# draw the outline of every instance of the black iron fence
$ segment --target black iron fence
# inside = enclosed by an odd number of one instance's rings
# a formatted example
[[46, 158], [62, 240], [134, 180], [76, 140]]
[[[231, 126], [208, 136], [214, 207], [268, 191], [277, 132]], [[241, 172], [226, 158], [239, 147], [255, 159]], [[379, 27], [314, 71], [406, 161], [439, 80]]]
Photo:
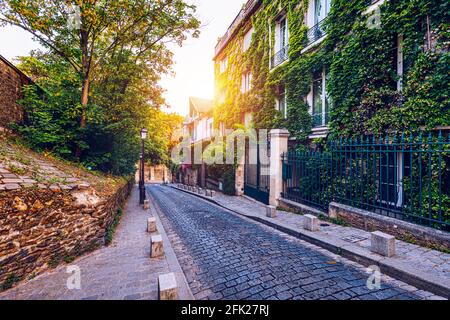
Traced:
[[377, 136], [363, 137], [356, 139], [340, 139], [329, 142], [325, 151], [317, 152], [289, 152], [283, 155], [283, 197], [287, 199], [315, 207], [326, 211], [330, 202], [334, 201], [376, 213], [444, 230], [450, 231], [450, 137], [445, 137], [440, 133], [436, 135], [413, 135], [393, 134], [383, 137]]

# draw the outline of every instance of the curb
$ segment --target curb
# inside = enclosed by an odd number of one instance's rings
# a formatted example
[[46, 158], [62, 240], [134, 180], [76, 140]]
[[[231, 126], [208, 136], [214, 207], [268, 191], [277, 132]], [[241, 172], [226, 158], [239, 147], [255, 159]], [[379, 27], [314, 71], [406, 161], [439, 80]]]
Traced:
[[145, 187], [147, 199], [151, 199], [150, 204], [150, 212], [155, 212], [154, 216], [156, 219], [157, 228], [162, 238], [164, 246], [165, 258], [167, 262], [169, 267], [169, 271], [175, 274], [179, 288], [179, 296], [180, 300], [186, 301], [191, 300], [195, 300], [194, 296], [188, 284], [187, 280], [176, 255], [160, 218], [161, 212], [162, 212], [152, 195], [148, 191]]
[[262, 218], [249, 215], [239, 211], [226, 207], [215, 200], [171, 185], [170, 187], [210, 202], [222, 208], [268, 226], [287, 234], [315, 245], [365, 266], [375, 265], [379, 267], [382, 273], [416, 287], [416, 288], [431, 292], [434, 294], [450, 299], [450, 281], [414, 269], [407, 265], [392, 258], [385, 258], [365, 250], [356, 248], [343, 241], [337, 244], [326, 240], [314, 233], [304, 230], [298, 231], [283, 225], [268, 221]]

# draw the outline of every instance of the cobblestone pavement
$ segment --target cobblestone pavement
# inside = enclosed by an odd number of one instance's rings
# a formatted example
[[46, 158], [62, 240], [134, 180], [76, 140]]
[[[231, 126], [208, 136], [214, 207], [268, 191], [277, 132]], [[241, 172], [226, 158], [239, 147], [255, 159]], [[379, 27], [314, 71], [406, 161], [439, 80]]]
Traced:
[[174, 248], [192, 291], [196, 299], [243, 299], [247, 300], [260, 299], [330, 299], [334, 300], [339, 299], [435, 299], [439, 298], [428, 292], [423, 291], [389, 277], [383, 275], [380, 289], [370, 290], [367, 286], [368, 275], [364, 267], [320, 248], [257, 223], [238, 216], [193, 196], [169, 187], [157, 186], [150, 186], [149, 191], [161, 210], [160, 216]]
[[[396, 239], [396, 254], [395, 259], [408, 265], [413, 265], [417, 270], [434, 275], [443, 279], [450, 279], [450, 254], [409, 243]], [[238, 197], [228, 196], [221, 193], [217, 193], [213, 200], [221, 205], [247, 216], [252, 216], [295, 229], [296, 230], [301, 230], [304, 224], [302, 215], [294, 214], [278, 210], [276, 218], [266, 218], [266, 209], [264, 205], [244, 197]], [[370, 252], [371, 241], [370, 240], [370, 232], [355, 228], [337, 225], [327, 222], [327, 227], [322, 227], [316, 234], [321, 235], [327, 238], [331, 241], [339, 241], [344, 240], [358, 247]]]
[[69, 265], [79, 267], [81, 272], [81, 290], [67, 290], [67, 280], [71, 274], [66, 273], [68, 265], [63, 265], [48, 273], [43, 274], [6, 292], [0, 294], [0, 299], [25, 299], [48, 300], [58, 299], [65, 300], [79, 299], [88, 300], [108, 300], [112, 299], [139, 300], [158, 300], [157, 283], [158, 274], [169, 272], [168, 264], [166, 258], [150, 259], [150, 236], [146, 231], [148, 212], [144, 212], [138, 204], [138, 193], [135, 187], [115, 235], [112, 246], [102, 248], [75, 261]]

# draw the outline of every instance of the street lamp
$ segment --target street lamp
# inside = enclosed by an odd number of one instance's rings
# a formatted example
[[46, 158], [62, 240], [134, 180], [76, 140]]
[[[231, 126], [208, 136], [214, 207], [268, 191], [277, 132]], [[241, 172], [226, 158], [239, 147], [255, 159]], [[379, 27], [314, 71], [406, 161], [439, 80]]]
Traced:
[[140, 179], [139, 183], [140, 195], [139, 200], [141, 205], [143, 205], [146, 198], [145, 187], [145, 169], [144, 148], [144, 142], [147, 137], [147, 133], [148, 133], [147, 129], [143, 128], [141, 131], [141, 140], [142, 142], [140, 160]]

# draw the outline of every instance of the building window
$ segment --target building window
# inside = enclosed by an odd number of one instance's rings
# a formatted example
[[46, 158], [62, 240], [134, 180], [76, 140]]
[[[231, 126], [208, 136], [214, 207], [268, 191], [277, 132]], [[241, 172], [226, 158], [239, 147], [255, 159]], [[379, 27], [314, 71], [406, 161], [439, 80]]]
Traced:
[[243, 50], [244, 52], [248, 50], [250, 47], [254, 30], [252, 27], [245, 35], [243, 41]]
[[246, 93], [250, 91], [251, 90], [252, 74], [251, 72], [247, 72], [243, 74], [242, 78], [241, 91], [242, 93]]
[[220, 105], [221, 104], [225, 103], [226, 99], [226, 92], [223, 88], [222, 90], [220, 90], [217, 96], [217, 101]]
[[396, 57], [397, 66], [396, 66], [398, 78], [397, 83], [397, 91], [401, 92], [403, 88], [404, 67], [404, 63], [403, 44], [403, 37], [402, 35], [398, 35], [397, 40], [396, 50], [396, 54], [397, 58]]
[[252, 113], [248, 113], [248, 112], [244, 114], [244, 125], [246, 128], [250, 128], [252, 124], [253, 120], [253, 116]]
[[287, 107], [286, 94], [286, 90], [285, 85], [280, 85], [278, 88], [278, 95], [276, 101], [277, 109], [282, 115], [285, 119], [287, 116]]
[[318, 24], [319, 23], [326, 18], [330, 10], [331, 4], [331, 0], [315, 0], [314, 7], [314, 25]]
[[226, 57], [220, 60], [220, 72], [221, 74], [225, 72], [228, 66], [228, 58]]
[[315, 127], [324, 126], [328, 124], [329, 100], [328, 95], [326, 91], [326, 75], [325, 71], [324, 71], [314, 74], [314, 78], [312, 86], [312, 110], [313, 126]]
[[377, 182], [378, 188], [378, 198], [380, 202], [386, 205], [398, 207], [401, 207], [404, 201], [403, 183], [404, 177], [410, 175], [410, 157], [401, 152], [393, 152], [391, 153], [383, 153], [379, 160], [379, 181]]
[[279, 65], [288, 59], [289, 37], [288, 27], [288, 23], [286, 17], [282, 17], [284, 18], [279, 19], [276, 24], [275, 33], [275, 53], [271, 60], [271, 69]]
[[323, 21], [327, 16], [330, 10], [331, 6], [331, 0], [315, 0], [310, 2], [309, 12], [308, 17], [308, 25], [310, 28], [307, 33], [308, 42], [307, 45], [309, 45], [317, 41], [327, 34], [323, 28]]

